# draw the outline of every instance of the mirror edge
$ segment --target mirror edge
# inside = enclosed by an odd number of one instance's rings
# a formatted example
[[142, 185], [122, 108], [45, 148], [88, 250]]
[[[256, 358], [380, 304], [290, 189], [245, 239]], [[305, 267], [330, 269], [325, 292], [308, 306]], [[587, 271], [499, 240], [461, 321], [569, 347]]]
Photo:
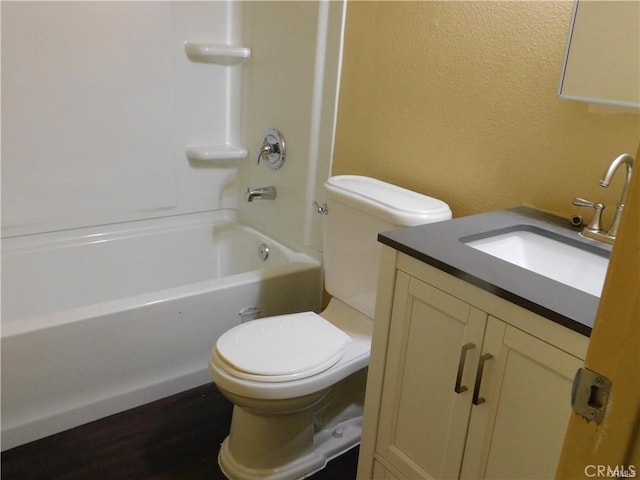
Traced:
[[575, 22], [580, 0], [574, 0], [574, 3], [570, 22], [561, 75], [557, 93], [557, 97], [564, 100], [576, 101], [627, 108], [635, 110], [640, 109], [640, 100], [637, 102], [630, 102], [592, 97], [577, 96], [563, 93], [563, 88], [570, 51]]

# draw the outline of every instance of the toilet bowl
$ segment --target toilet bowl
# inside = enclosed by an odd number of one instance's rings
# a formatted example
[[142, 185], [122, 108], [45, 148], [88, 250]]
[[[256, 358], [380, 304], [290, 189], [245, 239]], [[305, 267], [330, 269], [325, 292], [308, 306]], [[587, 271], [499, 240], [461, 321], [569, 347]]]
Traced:
[[234, 404], [230, 433], [221, 446], [218, 459], [222, 472], [231, 479], [268, 479], [285, 480], [303, 478], [324, 467], [328, 461], [357, 445], [360, 439], [367, 367], [369, 363], [380, 249], [377, 239], [377, 232], [451, 218], [451, 211], [444, 202], [372, 178], [346, 175], [329, 178], [325, 184], [328, 212], [324, 233], [325, 288], [332, 298], [323, 313], [305, 312], [254, 320], [233, 328], [221, 336], [212, 351], [209, 363], [211, 376], [223, 395]]
[[[333, 298], [326, 310], [319, 315], [310, 312], [253, 320], [227, 332], [220, 338], [211, 354], [209, 365], [211, 375], [223, 395], [235, 404], [230, 434], [224, 441], [219, 454], [219, 463], [223, 473], [232, 479], [266, 478], [289, 479], [301, 478], [324, 467], [328, 461], [359, 444], [367, 365], [369, 360], [372, 323], [368, 317]], [[260, 335], [264, 339], [271, 335], [280, 336], [276, 346], [267, 342], [252, 345], [250, 359], [242, 352], [243, 341], [253, 343]], [[260, 366], [260, 359], [276, 352], [281, 353], [276, 360], [270, 359]], [[289, 350], [294, 352], [285, 369], [283, 360]], [[303, 353], [314, 347], [318, 347], [308, 357]], [[291, 336], [283, 333], [282, 328], [287, 328]]]

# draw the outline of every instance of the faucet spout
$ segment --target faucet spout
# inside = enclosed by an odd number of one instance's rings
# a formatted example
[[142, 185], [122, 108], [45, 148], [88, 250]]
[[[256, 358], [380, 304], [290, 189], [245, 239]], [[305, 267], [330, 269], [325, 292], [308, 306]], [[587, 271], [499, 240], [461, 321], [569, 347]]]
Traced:
[[631, 176], [634, 160], [632, 156], [628, 154], [621, 154], [613, 160], [600, 181], [600, 185], [607, 188], [614, 174], [621, 165], [624, 164], [626, 165], [626, 178], [623, 193], [626, 197], [626, 195], [629, 184]]
[[617, 205], [615, 215], [611, 226], [607, 234], [612, 237], [616, 235], [620, 220], [622, 211], [625, 203], [632, 173], [634, 160], [632, 156], [628, 154], [621, 154], [613, 160], [600, 181], [600, 185], [605, 188], [608, 187], [614, 174], [620, 166], [624, 164], [626, 167], [626, 176], [625, 181], [621, 195]]
[[255, 199], [259, 199], [272, 200], [276, 198], [277, 192], [274, 186], [267, 186], [254, 188], [248, 187], [246, 193], [246, 201], [251, 202]]

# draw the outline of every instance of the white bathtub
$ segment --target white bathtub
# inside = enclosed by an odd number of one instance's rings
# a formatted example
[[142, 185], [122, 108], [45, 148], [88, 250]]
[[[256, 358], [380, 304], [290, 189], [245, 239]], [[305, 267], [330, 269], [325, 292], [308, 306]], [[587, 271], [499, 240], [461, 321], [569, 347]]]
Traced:
[[[210, 350], [221, 333], [254, 315], [254, 306], [264, 315], [319, 309], [321, 298], [320, 263], [309, 256], [295, 252], [248, 227], [237, 224], [232, 210], [127, 223], [114, 226], [4, 239], [2, 243], [1, 417], [2, 450], [211, 381], [206, 368]], [[270, 251], [265, 262], [258, 257], [258, 250], [263, 243]]]

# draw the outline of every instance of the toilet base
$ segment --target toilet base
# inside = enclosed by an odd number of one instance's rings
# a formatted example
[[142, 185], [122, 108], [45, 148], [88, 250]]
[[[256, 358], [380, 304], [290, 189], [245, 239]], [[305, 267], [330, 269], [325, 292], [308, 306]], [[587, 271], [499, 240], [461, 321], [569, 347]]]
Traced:
[[346, 452], [360, 443], [362, 427], [362, 416], [348, 419], [335, 425], [331, 428], [322, 430], [316, 433], [313, 440], [313, 450], [299, 458], [280, 466], [275, 470], [271, 468], [265, 469], [250, 468], [236, 461], [233, 456], [229, 447], [229, 436], [222, 443], [218, 457], [218, 463], [224, 475], [231, 479], [242, 480], [268, 479], [273, 480], [295, 480], [305, 478], [324, 468], [328, 462]]
[[235, 398], [230, 434], [223, 442], [218, 458], [222, 472], [229, 478], [235, 480], [254, 480], [259, 479], [282, 480], [294, 480], [304, 478], [323, 468], [328, 461], [342, 454], [360, 443], [366, 376], [366, 368], [354, 373], [327, 389], [302, 397], [274, 402]]

